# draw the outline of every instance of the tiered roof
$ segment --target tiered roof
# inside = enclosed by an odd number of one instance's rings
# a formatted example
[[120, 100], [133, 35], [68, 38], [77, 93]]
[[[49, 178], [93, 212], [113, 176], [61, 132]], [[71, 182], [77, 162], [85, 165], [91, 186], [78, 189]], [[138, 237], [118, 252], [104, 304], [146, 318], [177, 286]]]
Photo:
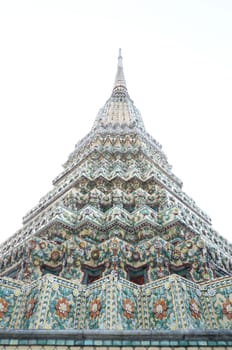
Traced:
[[123, 70], [122, 56], [120, 49], [116, 76], [112, 94], [98, 114], [90, 133], [77, 144], [64, 165], [64, 170], [53, 182], [53, 189], [40, 200], [37, 206], [25, 215], [22, 228], [0, 247], [1, 266], [0, 305], [3, 310], [0, 314], [2, 327], [28, 329], [62, 328], [93, 329], [152, 329], [169, 330], [193, 328], [208, 329], [231, 328], [232, 309], [232, 246], [212, 228], [210, 219], [182, 189], [182, 183], [173, 173], [160, 144], [147, 133], [140, 113], [129, 96]]

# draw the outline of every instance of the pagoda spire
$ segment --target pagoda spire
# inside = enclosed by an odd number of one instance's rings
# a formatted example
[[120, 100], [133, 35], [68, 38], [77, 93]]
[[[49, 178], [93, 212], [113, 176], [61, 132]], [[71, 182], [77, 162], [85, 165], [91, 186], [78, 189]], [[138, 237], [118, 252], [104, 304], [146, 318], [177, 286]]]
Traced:
[[114, 86], [112, 94], [114, 96], [121, 95], [125, 95], [129, 94], [127, 92], [126, 82], [123, 69], [123, 58], [121, 52], [121, 48], [119, 48], [118, 63]]
[[145, 131], [145, 129], [142, 118], [139, 111], [138, 111], [128, 93], [124, 74], [123, 65], [123, 60], [121, 52], [121, 49], [119, 49], [117, 71], [114, 84], [112, 93], [110, 97], [106, 102], [103, 108], [101, 108], [95, 120], [92, 130], [99, 132], [101, 131], [106, 132], [106, 130], [113, 132], [121, 130], [124, 132], [127, 130], [138, 129]]

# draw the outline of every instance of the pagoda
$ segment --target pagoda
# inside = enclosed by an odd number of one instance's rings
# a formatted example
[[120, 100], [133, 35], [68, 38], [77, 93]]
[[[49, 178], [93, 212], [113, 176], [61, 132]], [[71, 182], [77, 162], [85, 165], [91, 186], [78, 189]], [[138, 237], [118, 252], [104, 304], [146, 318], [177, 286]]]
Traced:
[[211, 220], [183, 190], [181, 180], [172, 173], [172, 169], [160, 144], [147, 133], [140, 113], [128, 93], [123, 68], [121, 50], [119, 50], [117, 72], [111, 96], [100, 110], [89, 134], [76, 144], [74, 151], [70, 154], [62, 172], [53, 182], [53, 188], [24, 216], [22, 228], [0, 246], [0, 349], [25, 349], [76, 349], [82, 347], [141, 347], [146, 348], [161, 347], [232, 347], [232, 245], [212, 228]]

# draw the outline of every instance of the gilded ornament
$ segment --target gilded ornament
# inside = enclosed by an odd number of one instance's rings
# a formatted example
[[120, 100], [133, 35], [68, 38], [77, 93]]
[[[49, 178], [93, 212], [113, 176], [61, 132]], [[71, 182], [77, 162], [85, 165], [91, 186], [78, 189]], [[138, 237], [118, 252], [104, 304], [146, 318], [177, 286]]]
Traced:
[[16, 289], [14, 290], [14, 294], [16, 297], [20, 295], [20, 290]]
[[120, 283], [117, 283], [117, 289], [120, 290], [122, 289], [122, 287]]
[[209, 280], [210, 278], [210, 277], [209, 273], [205, 272], [202, 274], [202, 276], [204, 279], [205, 280]]
[[179, 260], [181, 257], [181, 251], [179, 249], [175, 249], [172, 254], [173, 259], [175, 260]]
[[72, 292], [75, 297], [77, 297], [79, 294], [79, 290], [78, 289], [74, 289], [73, 292]]
[[99, 258], [100, 254], [99, 250], [94, 250], [91, 252], [91, 256], [93, 260], [97, 260]]
[[199, 264], [197, 262], [193, 262], [192, 265], [192, 266], [194, 269], [198, 269], [199, 268]]
[[75, 264], [76, 267], [79, 267], [81, 264], [80, 259], [76, 259]]
[[39, 243], [39, 245], [41, 249], [45, 249], [47, 247], [47, 243], [44, 241], [43, 241]]
[[79, 247], [82, 249], [84, 249], [86, 247], [86, 243], [82, 241], [82, 242], [79, 243]]
[[54, 282], [53, 282], [51, 287], [52, 287], [53, 290], [58, 290], [59, 288], [59, 287], [58, 283]]
[[179, 211], [178, 208], [174, 208], [173, 210], [173, 214], [176, 215], [178, 215]]
[[38, 266], [40, 263], [39, 259], [34, 259], [33, 264], [34, 266]]

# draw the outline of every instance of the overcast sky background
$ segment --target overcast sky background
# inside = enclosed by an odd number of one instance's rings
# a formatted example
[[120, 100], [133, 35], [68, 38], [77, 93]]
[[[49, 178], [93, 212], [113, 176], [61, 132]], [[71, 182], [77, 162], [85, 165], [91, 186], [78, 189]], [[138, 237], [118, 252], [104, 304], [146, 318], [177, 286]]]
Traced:
[[22, 227], [22, 218], [52, 187], [52, 181], [62, 170], [61, 166], [73, 150], [76, 142], [86, 135], [90, 129], [99, 109], [110, 96], [116, 72], [118, 50], [121, 46], [124, 59], [124, 70], [130, 95], [141, 112], [147, 131], [162, 145], [174, 172], [184, 183], [184, 191], [194, 199], [198, 205], [211, 216], [214, 229], [232, 242], [231, 220], [232, 176], [232, 139], [231, 134], [232, 102], [232, 1], [220, 0], [66, 0], [19, 0], [0, 0], [0, 156], [1, 162], [0, 187], [0, 243], [9, 237]]

